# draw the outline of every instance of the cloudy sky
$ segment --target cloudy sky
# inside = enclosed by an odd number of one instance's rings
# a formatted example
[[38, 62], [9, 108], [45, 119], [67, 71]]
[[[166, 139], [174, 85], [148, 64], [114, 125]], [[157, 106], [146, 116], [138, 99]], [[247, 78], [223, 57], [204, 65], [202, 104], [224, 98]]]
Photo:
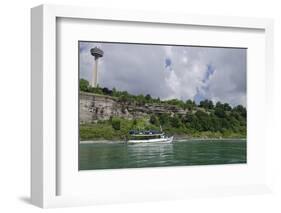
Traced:
[[150, 94], [152, 97], [164, 99], [171, 99], [175, 98], [183, 100], [191, 99], [197, 102], [206, 99], [230, 103], [233, 106], [240, 104], [246, 107], [246, 49], [179, 46], [153, 45], [107, 43], [79, 42], [80, 64], [80, 77], [89, 81], [91, 80], [94, 58], [90, 53], [90, 49], [97, 46], [104, 51], [104, 57], [100, 58], [98, 66], [98, 84], [102, 87], [106, 87], [111, 89], [114, 87], [118, 90], [124, 90], [136, 95], [141, 94]]

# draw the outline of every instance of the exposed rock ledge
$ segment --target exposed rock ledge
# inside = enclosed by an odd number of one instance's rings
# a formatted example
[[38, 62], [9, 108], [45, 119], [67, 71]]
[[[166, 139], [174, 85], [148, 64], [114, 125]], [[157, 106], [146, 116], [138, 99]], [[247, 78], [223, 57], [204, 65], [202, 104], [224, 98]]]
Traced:
[[80, 92], [80, 123], [87, 123], [96, 122], [99, 120], [108, 120], [112, 116], [116, 116], [128, 119], [139, 118], [151, 114], [155, 114], [168, 113], [172, 115], [177, 114], [183, 115], [186, 114], [187, 110], [184, 110], [176, 106], [171, 105], [157, 104], [145, 104], [144, 106], [140, 106], [134, 103], [127, 103], [121, 102], [118, 98], [114, 97], [84, 92]]

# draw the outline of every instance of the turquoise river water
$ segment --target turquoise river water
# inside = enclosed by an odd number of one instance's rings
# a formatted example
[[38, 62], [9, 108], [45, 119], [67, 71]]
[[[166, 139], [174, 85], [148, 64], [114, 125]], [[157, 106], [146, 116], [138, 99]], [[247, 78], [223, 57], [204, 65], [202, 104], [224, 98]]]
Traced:
[[149, 143], [139, 144], [127, 144], [115, 142], [85, 143], [79, 143], [79, 170], [105, 169], [130, 168], [156, 167], [169, 166], [207, 165], [220, 164], [233, 164], [246, 163], [246, 140], [183, 140], [179, 141], [175, 141], [170, 144]]

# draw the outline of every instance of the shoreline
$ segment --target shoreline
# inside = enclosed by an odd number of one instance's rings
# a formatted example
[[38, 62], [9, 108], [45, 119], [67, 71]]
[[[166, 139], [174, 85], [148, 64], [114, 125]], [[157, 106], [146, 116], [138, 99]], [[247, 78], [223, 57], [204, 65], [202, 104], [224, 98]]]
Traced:
[[[216, 141], [231, 141], [240, 140], [245, 141], [248, 139], [246, 138], [177, 138], [173, 140], [178, 142], [189, 141], [205, 141], [209, 140]], [[80, 143], [78, 144], [90, 144], [107, 143], [116, 144], [125, 143], [125, 141], [115, 140], [117, 141], [107, 140], [82, 140], [78, 142]]]

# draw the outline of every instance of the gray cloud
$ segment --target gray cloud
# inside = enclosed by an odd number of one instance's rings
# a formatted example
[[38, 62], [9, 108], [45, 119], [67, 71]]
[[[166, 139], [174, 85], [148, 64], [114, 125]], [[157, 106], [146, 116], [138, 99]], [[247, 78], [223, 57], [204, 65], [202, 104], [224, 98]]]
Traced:
[[104, 57], [99, 59], [99, 85], [102, 87], [115, 88], [119, 90], [124, 90], [134, 94], [150, 94], [154, 97], [159, 97], [162, 99], [167, 99], [178, 98], [183, 100], [192, 99], [198, 100], [207, 98], [216, 101], [227, 102], [234, 106], [240, 104], [246, 106], [246, 49], [222, 48], [195, 47], [179, 46], [147, 45], [128, 44], [106, 43], [80, 42], [80, 78], [90, 80], [94, 60], [90, 53], [91, 48], [97, 46], [101, 48], [104, 52]]

